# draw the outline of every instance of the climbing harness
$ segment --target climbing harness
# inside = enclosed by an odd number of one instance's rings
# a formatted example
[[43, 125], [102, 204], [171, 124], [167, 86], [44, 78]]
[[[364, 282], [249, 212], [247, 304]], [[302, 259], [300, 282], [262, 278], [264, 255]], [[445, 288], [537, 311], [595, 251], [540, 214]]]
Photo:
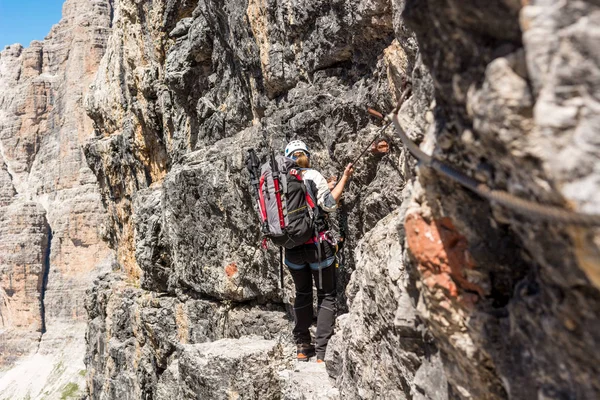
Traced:
[[474, 192], [482, 197], [506, 207], [528, 218], [547, 221], [552, 221], [585, 226], [600, 226], [600, 215], [581, 213], [568, 210], [559, 207], [537, 203], [517, 197], [505, 191], [492, 189], [488, 185], [479, 182], [445, 163], [422, 151], [405, 133], [398, 119], [399, 105], [395, 110], [386, 116], [372, 109], [367, 110], [370, 114], [387, 122], [386, 127], [393, 124], [398, 135], [411, 154], [424, 165], [435, 170]]

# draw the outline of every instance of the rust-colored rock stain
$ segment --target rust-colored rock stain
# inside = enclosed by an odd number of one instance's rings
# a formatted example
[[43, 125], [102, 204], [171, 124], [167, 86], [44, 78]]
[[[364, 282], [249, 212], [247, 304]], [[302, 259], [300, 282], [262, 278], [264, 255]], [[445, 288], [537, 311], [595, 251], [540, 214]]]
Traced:
[[236, 262], [232, 262], [225, 267], [225, 272], [227, 276], [231, 278], [233, 275], [237, 273], [238, 269], [236, 264], [234, 263]]
[[[450, 218], [446, 217], [428, 222], [419, 214], [411, 214], [406, 217], [405, 226], [409, 249], [418, 262], [418, 268], [424, 284], [431, 289], [438, 287], [444, 289], [450, 297], [458, 298], [461, 293], [460, 289], [478, 293], [483, 298], [484, 290], [479, 286], [467, 280], [464, 274], [465, 269], [472, 269], [476, 267], [469, 252], [467, 239], [457, 231]], [[469, 303], [474, 302], [473, 296], [469, 296]]]

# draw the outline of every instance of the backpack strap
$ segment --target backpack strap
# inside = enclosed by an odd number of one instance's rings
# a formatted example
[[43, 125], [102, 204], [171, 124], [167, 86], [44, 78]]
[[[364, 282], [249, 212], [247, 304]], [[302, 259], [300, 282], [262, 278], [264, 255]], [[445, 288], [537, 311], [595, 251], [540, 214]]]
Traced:
[[286, 226], [285, 221], [283, 210], [282, 199], [282, 194], [279, 168], [276, 159], [275, 154], [272, 150], [270, 157], [270, 161], [271, 165], [274, 188], [278, 213], [280, 228], [282, 229]]
[[[266, 230], [268, 233], [268, 226], [266, 210], [265, 193], [269, 195], [267, 189], [266, 191], [263, 189], [265, 184], [265, 178], [266, 177], [262, 176], [259, 181], [258, 200], [260, 214], [263, 224], [267, 223], [266, 224]], [[263, 225], [263, 232], [265, 231], [264, 228], [265, 225]]]

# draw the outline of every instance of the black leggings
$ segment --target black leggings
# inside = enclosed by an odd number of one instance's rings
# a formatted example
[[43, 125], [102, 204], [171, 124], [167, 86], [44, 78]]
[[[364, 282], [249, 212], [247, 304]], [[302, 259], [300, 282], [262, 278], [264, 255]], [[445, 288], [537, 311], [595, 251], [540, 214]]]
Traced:
[[317, 326], [315, 342], [317, 356], [324, 357], [328, 341], [333, 334], [336, 311], [337, 311], [336, 300], [336, 292], [335, 263], [330, 266], [322, 269], [322, 289], [319, 289], [319, 270], [312, 270], [307, 263], [301, 270], [289, 269], [295, 285], [296, 292], [296, 296], [294, 304], [295, 318], [295, 326], [293, 330], [294, 338], [297, 344], [311, 343], [311, 337], [309, 329], [312, 323], [314, 314], [313, 305], [313, 278], [317, 289], [318, 306], [317, 317]]

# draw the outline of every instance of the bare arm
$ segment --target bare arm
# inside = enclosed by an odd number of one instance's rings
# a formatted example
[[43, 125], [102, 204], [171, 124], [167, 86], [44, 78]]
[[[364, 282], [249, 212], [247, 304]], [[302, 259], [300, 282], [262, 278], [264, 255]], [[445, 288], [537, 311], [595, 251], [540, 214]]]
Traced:
[[335, 201], [338, 202], [341, 197], [343, 191], [347, 182], [353, 173], [354, 171], [352, 164], [351, 163], [347, 165], [345, 169], [342, 177], [335, 187], [331, 190], [331, 194]]

